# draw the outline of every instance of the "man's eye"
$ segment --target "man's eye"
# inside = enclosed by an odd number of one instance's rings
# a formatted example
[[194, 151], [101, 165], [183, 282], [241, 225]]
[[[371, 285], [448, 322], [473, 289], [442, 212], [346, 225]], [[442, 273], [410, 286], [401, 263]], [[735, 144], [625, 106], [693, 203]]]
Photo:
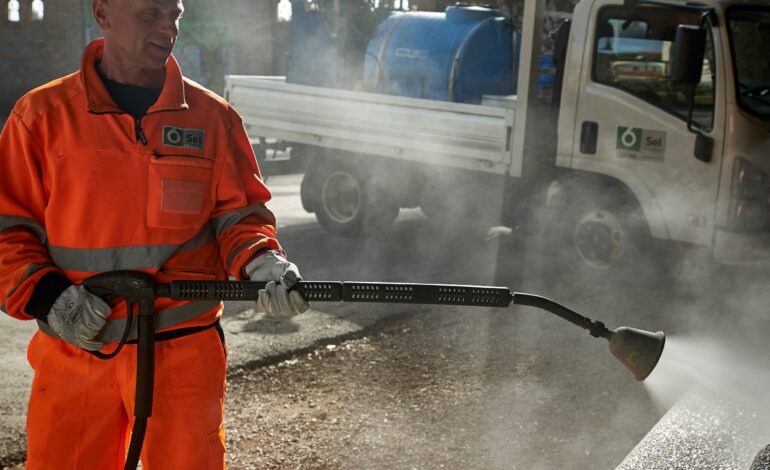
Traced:
[[145, 10], [142, 14], [144, 18], [149, 19], [157, 19], [159, 16], [159, 11], [157, 10]]

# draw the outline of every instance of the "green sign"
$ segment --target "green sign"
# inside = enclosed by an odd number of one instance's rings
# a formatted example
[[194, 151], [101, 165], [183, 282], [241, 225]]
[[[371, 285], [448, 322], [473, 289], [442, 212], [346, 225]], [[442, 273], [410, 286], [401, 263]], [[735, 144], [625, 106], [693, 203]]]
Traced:
[[637, 152], [641, 150], [642, 138], [642, 128], [626, 127], [619, 126], [617, 129], [617, 139], [616, 148], [619, 150], [633, 151]]

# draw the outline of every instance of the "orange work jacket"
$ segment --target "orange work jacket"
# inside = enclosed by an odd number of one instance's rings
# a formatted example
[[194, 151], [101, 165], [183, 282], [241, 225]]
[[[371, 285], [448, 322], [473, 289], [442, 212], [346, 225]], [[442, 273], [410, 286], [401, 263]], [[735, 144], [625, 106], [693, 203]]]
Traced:
[[[38, 280], [51, 271], [58, 271], [77, 284], [90, 275], [113, 270], [138, 270], [152, 274], [159, 283], [177, 279], [241, 279], [242, 267], [262, 249], [281, 249], [276, 239], [275, 219], [265, 205], [271, 196], [261, 177], [240, 116], [223, 99], [183, 76], [173, 55], [168, 60], [164, 85], [157, 101], [139, 121], [117, 107], [97, 74], [96, 63], [103, 54], [103, 39], [88, 44], [83, 56], [81, 70], [31, 91], [17, 102], [0, 135], [0, 300], [3, 310], [15, 318], [32, 319], [25, 307]], [[155, 306], [157, 330], [208, 325], [221, 315], [221, 301], [192, 302], [157, 299]], [[99, 338], [106, 342], [118, 341], [125, 325], [125, 302], [112, 302], [113, 312]]]

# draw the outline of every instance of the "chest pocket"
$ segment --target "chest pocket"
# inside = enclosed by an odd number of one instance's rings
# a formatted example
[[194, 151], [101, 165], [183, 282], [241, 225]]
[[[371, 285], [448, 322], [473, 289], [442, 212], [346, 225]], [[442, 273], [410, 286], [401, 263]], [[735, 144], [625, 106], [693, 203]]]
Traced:
[[150, 160], [148, 176], [148, 204], [147, 221], [148, 227], [185, 230], [197, 229], [207, 221], [213, 205], [212, 180], [214, 161], [205, 157], [181, 155], [153, 155]]

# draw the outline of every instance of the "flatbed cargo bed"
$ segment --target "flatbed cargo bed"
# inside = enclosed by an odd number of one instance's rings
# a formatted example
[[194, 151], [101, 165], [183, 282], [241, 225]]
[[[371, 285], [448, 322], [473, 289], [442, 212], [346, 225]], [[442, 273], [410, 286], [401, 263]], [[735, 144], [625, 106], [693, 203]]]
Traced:
[[511, 139], [515, 110], [515, 97], [493, 97], [484, 105], [454, 103], [345, 90], [315, 87], [286, 83], [284, 77], [248, 76], [231, 75], [226, 77], [225, 97], [241, 114], [251, 139], [256, 142], [260, 137], [347, 151], [498, 174], [507, 174], [511, 164]]

